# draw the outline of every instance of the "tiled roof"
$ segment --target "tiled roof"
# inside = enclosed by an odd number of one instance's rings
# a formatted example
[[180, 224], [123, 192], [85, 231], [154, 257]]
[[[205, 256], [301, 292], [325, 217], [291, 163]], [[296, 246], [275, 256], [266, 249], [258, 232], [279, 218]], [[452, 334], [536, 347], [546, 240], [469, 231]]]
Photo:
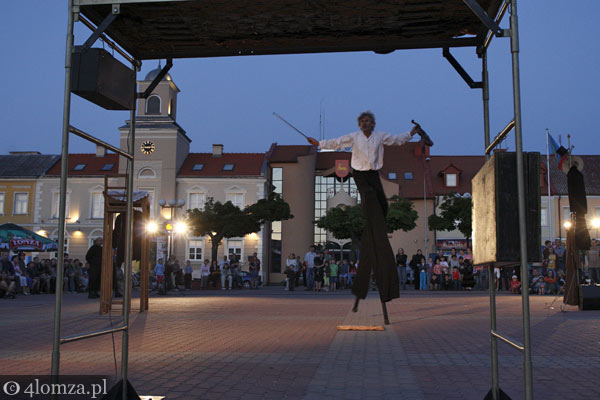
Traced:
[[[117, 154], [107, 154], [103, 157], [97, 157], [96, 154], [90, 153], [85, 153], [83, 154], [69, 154], [68, 167], [68, 176], [103, 176], [118, 173], [119, 157]], [[48, 176], [60, 176], [61, 172], [61, 166], [62, 162], [59, 160], [47, 173]], [[85, 165], [82, 169], [78, 170], [73, 169], [79, 165]], [[103, 170], [104, 166], [107, 166], [112, 164], [112, 168]]]
[[309, 145], [275, 145], [272, 152], [269, 157], [269, 162], [276, 163], [297, 162], [297, 158], [301, 156], [305, 156], [309, 154], [313, 151], [313, 147]]
[[0, 178], [36, 178], [45, 174], [60, 158], [58, 155], [44, 155], [31, 154], [27, 155], [0, 155]]
[[[265, 153], [223, 153], [220, 157], [215, 157], [210, 153], [189, 153], [178, 172], [178, 176], [185, 177], [209, 177], [240, 176], [261, 176], [263, 172], [263, 166], [265, 159]], [[224, 170], [225, 164], [233, 164], [233, 170]], [[203, 164], [202, 168], [194, 170], [194, 165]]]
[[[600, 156], [596, 155], [577, 155], [583, 160], [584, 166], [582, 171], [587, 195], [600, 195]], [[567, 175], [558, 169], [558, 164], [554, 157], [550, 157], [550, 172], [551, 194], [554, 195], [568, 195], [567, 179]], [[546, 165], [546, 155], [541, 155], [540, 159], [542, 164]], [[547, 195], [547, 193], [542, 193], [542, 195]]]

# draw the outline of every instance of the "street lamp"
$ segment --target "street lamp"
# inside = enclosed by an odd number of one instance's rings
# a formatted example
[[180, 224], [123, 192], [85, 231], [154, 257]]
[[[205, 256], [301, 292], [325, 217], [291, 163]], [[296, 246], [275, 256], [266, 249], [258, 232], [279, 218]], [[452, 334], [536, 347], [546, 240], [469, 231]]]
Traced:
[[182, 208], [185, 204], [185, 200], [181, 199], [178, 200], [174, 199], [169, 199], [168, 202], [164, 199], [160, 199], [158, 203], [162, 209], [170, 209], [170, 219], [165, 226], [168, 235], [167, 237], [168, 241], [167, 246], [167, 260], [172, 253], [173, 249], [173, 233], [181, 234], [187, 232], [187, 225], [182, 221], [174, 222], [174, 217], [175, 209]]
[[566, 220], [563, 225], [563, 227], [567, 230], [569, 230], [572, 226], [572, 224], [570, 220]]

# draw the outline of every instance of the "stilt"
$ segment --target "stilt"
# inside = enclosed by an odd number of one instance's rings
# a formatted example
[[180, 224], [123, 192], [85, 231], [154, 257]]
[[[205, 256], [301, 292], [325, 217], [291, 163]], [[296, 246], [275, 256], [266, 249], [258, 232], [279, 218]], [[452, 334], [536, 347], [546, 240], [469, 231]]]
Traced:
[[352, 312], [357, 312], [358, 308], [358, 306], [360, 299], [357, 295], [355, 301], [353, 308], [352, 307]]
[[382, 301], [383, 302], [381, 302], [384, 319], [384, 323], [385, 325], [389, 325], [390, 324], [388, 316], [387, 308], [386, 303]]

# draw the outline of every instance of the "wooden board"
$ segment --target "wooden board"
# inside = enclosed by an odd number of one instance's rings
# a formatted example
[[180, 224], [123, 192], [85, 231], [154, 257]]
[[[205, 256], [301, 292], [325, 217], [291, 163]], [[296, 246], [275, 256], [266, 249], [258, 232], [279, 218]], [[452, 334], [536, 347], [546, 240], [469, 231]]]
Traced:
[[343, 331], [384, 331], [384, 327], [382, 326], [359, 325], [358, 325], [338, 325], [336, 330]]

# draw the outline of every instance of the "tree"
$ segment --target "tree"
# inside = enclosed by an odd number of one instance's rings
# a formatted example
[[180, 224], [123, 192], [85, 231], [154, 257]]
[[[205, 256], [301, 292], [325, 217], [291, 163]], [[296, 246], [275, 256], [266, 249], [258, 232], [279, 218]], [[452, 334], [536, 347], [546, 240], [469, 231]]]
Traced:
[[351, 239], [352, 243], [351, 259], [355, 260], [355, 255], [360, 243], [360, 239], [364, 226], [364, 219], [361, 206], [357, 205], [355, 206], [347, 206], [337, 207], [329, 209], [325, 215], [315, 222], [318, 227], [326, 230], [332, 233], [335, 238], [340, 239]]
[[390, 202], [386, 222], [388, 232], [391, 233], [397, 230], [402, 230], [406, 232], [413, 230], [416, 226], [416, 221], [418, 217], [418, 213], [414, 208], [413, 203], [409, 200], [396, 195], [390, 199]]
[[228, 201], [224, 204], [217, 201], [215, 202], [213, 198], [208, 198], [202, 210], [196, 208], [188, 211], [188, 222], [194, 235], [197, 236], [209, 236], [211, 239], [211, 259], [216, 260], [219, 246], [223, 238], [239, 237], [260, 230], [261, 225], [259, 221]]
[[261, 199], [253, 205], [247, 206], [245, 210], [262, 224], [268, 222], [287, 220], [293, 218], [293, 216], [290, 211], [290, 207], [288, 203], [284, 201], [282, 197], [279, 193], [271, 192], [267, 199]]
[[452, 193], [452, 194], [444, 196], [442, 204], [440, 206], [441, 211], [439, 215], [432, 215], [428, 217], [429, 230], [451, 231], [457, 228], [467, 239], [471, 238], [472, 232], [472, 201], [471, 197], [463, 197], [458, 194]]
[[212, 198], [208, 198], [203, 209], [188, 210], [188, 221], [194, 236], [209, 236], [211, 240], [211, 259], [216, 261], [219, 246], [223, 238], [242, 237], [250, 233], [259, 231], [263, 223], [292, 218], [288, 204], [278, 194], [272, 194], [266, 199], [262, 199], [243, 210], [229, 202], [223, 203], [216, 201]]
[[[361, 205], [347, 207], [338, 207], [328, 210], [325, 216], [316, 221], [317, 226], [331, 232], [336, 239], [351, 239], [352, 243], [352, 255], [353, 259], [360, 244], [360, 239], [365, 223]], [[416, 227], [416, 221], [418, 214], [414, 209], [412, 201], [394, 195], [390, 200], [386, 223], [388, 232], [393, 232], [400, 229], [404, 231], [410, 231]]]

